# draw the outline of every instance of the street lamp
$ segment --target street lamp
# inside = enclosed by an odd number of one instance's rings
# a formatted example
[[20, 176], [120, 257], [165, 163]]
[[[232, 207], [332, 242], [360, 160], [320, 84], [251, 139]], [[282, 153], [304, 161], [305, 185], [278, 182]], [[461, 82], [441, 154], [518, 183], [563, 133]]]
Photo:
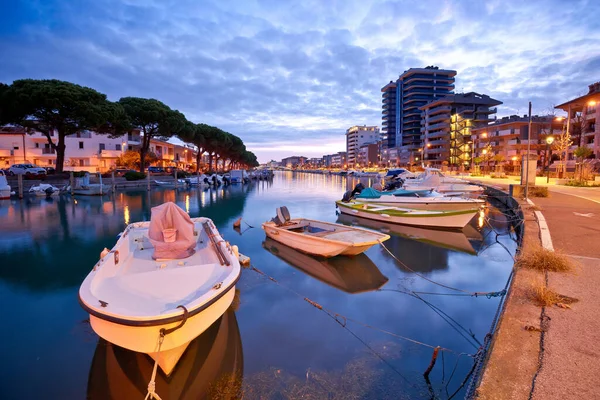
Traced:
[[554, 137], [550, 135], [546, 137], [546, 148], [547, 168], [547, 183], [549, 183], [549, 169], [551, 154], [551, 147], [550, 147], [554, 141]]

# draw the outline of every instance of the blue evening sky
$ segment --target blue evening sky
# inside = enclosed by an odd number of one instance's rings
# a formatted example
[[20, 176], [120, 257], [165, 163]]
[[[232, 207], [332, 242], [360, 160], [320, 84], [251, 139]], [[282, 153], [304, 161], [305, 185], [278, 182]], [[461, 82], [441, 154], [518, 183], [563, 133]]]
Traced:
[[504, 102], [497, 115], [526, 114], [528, 100], [534, 103], [534, 113], [547, 113], [554, 105], [585, 93], [589, 84], [600, 80], [600, 1], [420, 0], [416, 1], [316, 0], [289, 1], [275, 0], [208, 1], [188, 0], [125, 0], [66, 1], [50, 0], [23, 1], [0, 1], [0, 81], [7, 83], [20, 78], [57, 78], [92, 87], [117, 100], [123, 96], [154, 97], [185, 113], [189, 120], [215, 125], [241, 137], [262, 162], [291, 155], [319, 156], [345, 149], [344, 129], [355, 124], [381, 125], [381, 87], [410, 67], [436, 66], [457, 70], [456, 91], [478, 91]]

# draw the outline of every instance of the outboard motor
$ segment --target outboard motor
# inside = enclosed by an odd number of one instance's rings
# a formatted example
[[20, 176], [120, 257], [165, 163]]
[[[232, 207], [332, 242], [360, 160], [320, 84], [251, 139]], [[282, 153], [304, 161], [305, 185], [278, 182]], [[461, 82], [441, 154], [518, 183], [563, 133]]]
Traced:
[[54, 189], [51, 187], [49, 187], [44, 190], [44, 191], [46, 195], [46, 196], [50, 196], [54, 193]]
[[210, 182], [208, 177], [205, 177], [203, 180], [203, 181], [205, 184], [210, 185]]
[[356, 195], [361, 193], [365, 188], [363, 184], [362, 183], [358, 183], [352, 191], [347, 191], [343, 196], [342, 201], [345, 202], [349, 202]]
[[219, 185], [219, 183], [215, 174], [214, 176], [213, 174], [212, 179], [212, 183], [215, 187]]

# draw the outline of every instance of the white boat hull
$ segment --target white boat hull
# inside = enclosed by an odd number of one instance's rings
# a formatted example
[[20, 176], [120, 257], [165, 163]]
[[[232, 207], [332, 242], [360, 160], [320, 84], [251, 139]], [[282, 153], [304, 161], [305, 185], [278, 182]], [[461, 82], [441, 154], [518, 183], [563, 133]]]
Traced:
[[11, 189], [9, 185], [8, 187], [0, 188], [0, 199], [9, 199], [11, 195]]
[[482, 200], [468, 199], [457, 197], [444, 197], [440, 196], [434, 197], [414, 197], [387, 195], [383, 195], [378, 198], [357, 198], [358, 201], [366, 203], [391, 204], [399, 207], [422, 210], [450, 211], [471, 209], [475, 210], [484, 206], [485, 202]]
[[191, 341], [201, 334], [226, 312], [232, 302], [235, 294], [235, 285], [227, 293], [205, 310], [189, 318], [181, 328], [165, 336], [159, 353], [157, 352], [160, 329], [169, 329], [179, 325], [180, 321], [169, 324], [144, 327], [133, 327], [110, 322], [90, 315], [90, 322], [93, 329], [100, 337], [112, 343], [130, 350], [148, 354], [157, 362], [165, 374], [170, 374]]
[[[476, 210], [455, 211], [445, 212], [440, 211], [436, 216], [434, 212], [431, 215], [414, 213], [406, 216], [389, 214], [384, 211], [380, 211], [376, 212], [363, 209], [352, 208], [347, 204], [338, 201], [338, 207], [343, 214], [352, 215], [373, 220], [392, 223], [416, 226], [437, 228], [460, 229], [464, 228], [473, 218], [477, 212]], [[422, 210], [415, 210], [420, 211], [427, 212]]]
[[110, 185], [96, 184], [92, 184], [85, 188], [76, 188], [72, 190], [73, 195], [95, 196], [99, 196], [103, 195], [108, 194], [111, 188]]

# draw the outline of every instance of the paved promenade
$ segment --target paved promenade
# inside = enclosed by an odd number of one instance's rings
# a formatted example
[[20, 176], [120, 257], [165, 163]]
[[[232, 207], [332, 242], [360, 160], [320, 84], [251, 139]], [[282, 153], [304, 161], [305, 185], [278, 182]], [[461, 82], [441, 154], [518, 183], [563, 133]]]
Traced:
[[[569, 309], [546, 307], [545, 316], [536, 322], [545, 331], [541, 344], [536, 342], [538, 361], [528, 390], [523, 386], [520, 390], [508, 389], [503, 393], [491, 390], [483, 390], [481, 398], [548, 399], [600, 399], [600, 282], [600, 188], [581, 188], [549, 185], [550, 198], [530, 198], [540, 209], [547, 223], [554, 249], [567, 255], [577, 266], [575, 274], [548, 273], [548, 286], [559, 294], [579, 299]], [[508, 320], [531, 321], [530, 316], [518, 315], [519, 311], [515, 308], [506, 310]], [[505, 187], [510, 183], [519, 183], [514, 180], [477, 178], [485, 183]], [[523, 351], [521, 358], [531, 358], [535, 354]], [[520, 364], [520, 360], [502, 360], [502, 362]], [[524, 330], [524, 326], [514, 325], [512, 329]]]

